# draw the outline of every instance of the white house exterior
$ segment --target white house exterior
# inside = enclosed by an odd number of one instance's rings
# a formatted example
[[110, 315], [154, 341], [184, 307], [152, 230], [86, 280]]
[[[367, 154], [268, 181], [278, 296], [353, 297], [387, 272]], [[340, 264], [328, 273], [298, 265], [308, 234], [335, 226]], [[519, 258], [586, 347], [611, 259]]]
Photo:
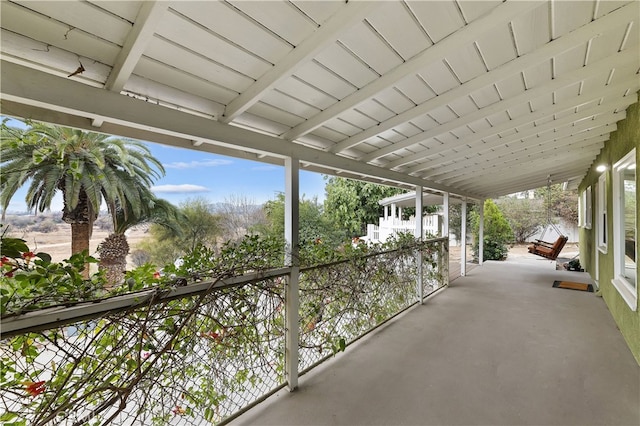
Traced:
[[[384, 242], [390, 237], [402, 233], [414, 233], [416, 226], [416, 220], [414, 216], [407, 220], [402, 220], [398, 214], [394, 216], [387, 216], [379, 217], [379, 225], [371, 224], [367, 224], [367, 234], [359, 239], [371, 243]], [[423, 237], [432, 236], [442, 236], [442, 216], [437, 214], [423, 216]]]

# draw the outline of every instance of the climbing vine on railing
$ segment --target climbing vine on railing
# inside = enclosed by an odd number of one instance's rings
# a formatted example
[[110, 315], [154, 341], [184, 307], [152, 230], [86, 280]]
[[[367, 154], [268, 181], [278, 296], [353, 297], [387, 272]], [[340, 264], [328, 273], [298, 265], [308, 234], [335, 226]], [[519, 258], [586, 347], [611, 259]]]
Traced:
[[423, 251], [423, 271], [427, 294], [445, 285], [445, 276], [439, 272], [439, 258], [445, 250], [446, 240], [435, 242], [417, 242], [411, 237], [403, 235], [382, 246], [371, 248], [364, 244], [351, 247], [345, 251], [354, 255], [347, 261], [337, 261], [317, 267], [303, 268], [300, 278], [300, 344], [301, 368], [306, 369], [327, 356], [344, 349], [346, 345], [416, 302], [417, 298], [416, 278], [417, 270], [416, 250]]
[[[280, 242], [247, 236], [241, 243], [226, 246], [217, 252], [202, 248], [182, 259], [179, 267], [169, 266], [158, 272], [148, 265], [129, 272], [122, 287], [107, 291], [100, 286], [104, 281], [99, 274], [83, 281], [79, 272], [87, 258], [81, 257], [56, 265], [43, 254], [30, 254], [24, 242], [14, 241], [3, 245], [3, 252], [13, 244], [17, 251], [6, 253], [2, 264], [3, 318], [12, 317], [46, 306], [78, 304], [90, 297], [101, 299], [153, 288], [152, 296], [126, 309], [42, 331], [27, 332], [0, 342], [0, 377], [1, 395], [0, 421], [7, 425], [156, 424], [192, 425], [218, 423], [282, 385], [284, 381], [284, 322], [286, 271], [234, 285], [220, 286], [221, 280], [249, 273], [264, 272], [280, 265], [284, 248]], [[436, 266], [443, 243], [418, 242], [404, 238], [385, 246], [345, 245], [337, 251], [328, 249], [320, 242], [301, 247], [300, 306], [300, 366], [302, 370], [322, 358], [345, 349], [346, 344], [415, 301], [415, 251], [433, 252], [423, 258], [425, 267]], [[175, 288], [202, 283], [206, 288], [199, 293], [172, 299], [166, 297]], [[57, 295], [48, 297], [34, 289], [39, 285], [54, 285], [56, 278], [65, 284]], [[30, 291], [35, 291], [35, 303], [28, 300]], [[436, 280], [438, 272], [428, 272]]]
[[282, 381], [282, 364], [277, 355], [282, 352], [282, 287], [263, 282], [213, 292], [190, 298], [157, 303], [152, 300], [143, 306], [94, 320], [13, 338], [4, 349], [1, 384], [6, 393], [2, 398], [9, 409], [2, 419], [22, 418], [16, 424], [44, 425], [49, 424], [102, 424], [114, 421], [119, 424], [167, 424], [178, 415], [197, 424], [203, 421], [216, 422]]

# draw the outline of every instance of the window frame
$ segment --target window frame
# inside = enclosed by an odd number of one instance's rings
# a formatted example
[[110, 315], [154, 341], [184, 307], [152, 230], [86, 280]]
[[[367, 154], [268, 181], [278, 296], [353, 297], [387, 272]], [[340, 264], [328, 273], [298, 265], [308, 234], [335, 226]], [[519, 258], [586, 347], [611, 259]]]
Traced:
[[607, 254], [608, 248], [608, 240], [609, 238], [607, 226], [607, 201], [606, 172], [603, 172], [598, 179], [596, 190], [597, 200], [597, 214], [597, 246], [599, 251], [604, 254]]
[[[626, 303], [633, 311], [637, 311], [638, 288], [637, 269], [637, 263], [636, 264], [635, 282], [631, 283], [624, 274], [625, 266], [625, 224], [623, 199], [624, 195], [624, 179], [622, 176], [623, 171], [632, 165], [636, 166], [636, 151], [635, 148], [613, 165], [613, 232], [614, 244], [613, 249], [614, 271], [613, 285]], [[635, 222], [636, 262], [637, 262], [637, 226], [638, 219], [636, 210]], [[637, 187], [636, 189], [636, 201], [637, 199]]]
[[587, 229], [592, 229], [592, 187], [588, 185], [582, 192], [579, 197], [579, 227]]

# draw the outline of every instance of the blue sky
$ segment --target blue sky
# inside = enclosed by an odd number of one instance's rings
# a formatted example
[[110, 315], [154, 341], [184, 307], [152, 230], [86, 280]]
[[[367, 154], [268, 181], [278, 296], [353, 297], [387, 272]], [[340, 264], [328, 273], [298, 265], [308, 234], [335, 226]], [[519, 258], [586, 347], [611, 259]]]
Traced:
[[[212, 203], [223, 202], [231, 197], [242, 197], [252, 203], [261, 204], [276, 197], [276, 193], [284, 191], [284, 168], [268, 164], [206, 153], [146, 142], [152, 153], [165, 167], [166, 176], [156, 181], [152, 189], [156, 195], [177, 205], [186, 200], [200, 197], [208, 200]], [[324, 189], [325, 183], [322, 174], [300, 171], [300, 194], [309, 199], [316, 196], [321, 203], [324, 199]], [[12, 199], [8, 212], [26, 212], [26, 205], [24, 201], [26, 190], [22, 188]], [[51, 211], [57, 212], [62, 210], [62, 202], [59, 196], [52, 205]], [[11, 120], [8, 125], [18, 126], [22, 123]]]
[[[155, 184], [153, 191], [160, 197], [173, 202], [195, 196], [202, 196], [215, 202], [222, 201], [232, 195], [242, 196], [261, 204], [276, 197], [277, 192], [284, 192], [284, 168], [279, 166], [216, 155], [149, 143], [152, 154], [162, 162], [166, 170], [166, 176]], [[317, 196], [319, 201], [323, 201], [325, 182], [321, 174], [300, 171], [300, 193], [309, 198]]]

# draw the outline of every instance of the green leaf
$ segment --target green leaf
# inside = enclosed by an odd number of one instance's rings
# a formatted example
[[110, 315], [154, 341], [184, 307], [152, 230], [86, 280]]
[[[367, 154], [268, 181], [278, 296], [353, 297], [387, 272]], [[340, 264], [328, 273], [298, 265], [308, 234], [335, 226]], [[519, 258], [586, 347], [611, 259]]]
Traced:
[[205, 410], [204, 414], [205, 420], [212, 422], [214, 419], [215, 414], [214, 410], [209, 407], [206, 407]]
[[13, 419], [17, 417], [18, 415], [18, 413], [9, 411], [0, 415], [0, 421], [4, 421], [5, 422]]
[[24, 239], [10, 238], [3, 237], [0, 241], [0, 255], [12, 258], [20, 258], [22, 253], [29, 251], [29, 248]]
[[138, 364], [137, 363], [134, 359], [128, 359], [126, 362], [127, 369], [130, 371], [132, 371], [136, 369]]
[[19, 421], [8, 423], [3, 424], [6, 426], [25, 426], [26, 424], [26, 420], [19, 420]]
[[36, 254], [36, 258], [37, 257], [41, 259], [45, 262], [50, 263], [52, 260], [52, 258], [48, 253], [40, 252]]
[[338, 342], [340, 351], [343, 352], [345, 351], [346, 347], [346, 342], [344, 338], [340, 338]]

